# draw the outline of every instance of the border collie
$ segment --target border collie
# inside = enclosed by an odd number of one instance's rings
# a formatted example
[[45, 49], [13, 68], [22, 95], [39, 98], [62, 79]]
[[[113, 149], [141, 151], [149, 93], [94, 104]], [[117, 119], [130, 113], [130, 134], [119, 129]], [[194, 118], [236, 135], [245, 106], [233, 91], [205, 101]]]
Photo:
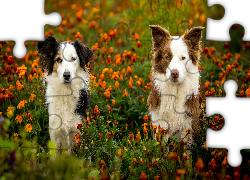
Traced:
[[86, 110], [89, 106], [89, 96], [88, 92], [89, 80], [89, 73], [87, 67], [89, 64], [93, 66], [93, 51], [87, 47], [78, 39], [74, 42], [57, 42], [53, 36], [47, 36], [45, 41], [38, 41], [37, 46], [39, 57], [39, 64], [46, 73], [44, 80], [46, 81], [46, 103], [48, 104], [49, 120], [49, 132], [51, 141], [56, 143], [58, 149], [67, 148], [70, 154], [75, 144], [74, 137], [77, 131], [77, 125], [87, 119]]
[[[200, 126], [199, 117], [201, 111], [199, 105], [199, 79], [200, 75], [198, 69], [201, 47], [201, 41], [203, 27], [195, 27], [190, 30], [185, 32], [182, 36], [171, 36], [168, 30], [157, 25], [150, 25], [152, 40], [152, 59], [151, 78], [152, 82], [151, 91], [147, 100], [153, 125], [160, 126], [168, 131], [164, 137], [165, 142], [171, 137], [178, 138], [184, 138], [183, 141], [191, 144], [200, 136]], [[191, 132], [187, 136], [187, 130]]]

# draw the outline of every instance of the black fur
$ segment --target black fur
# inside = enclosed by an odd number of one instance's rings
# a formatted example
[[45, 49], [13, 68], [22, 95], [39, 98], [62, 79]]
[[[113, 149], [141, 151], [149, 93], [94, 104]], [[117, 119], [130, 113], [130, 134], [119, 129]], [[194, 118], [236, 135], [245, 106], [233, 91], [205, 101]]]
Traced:
[[85, 68], [85, 67], [88, 63], [89, 62], [91, 67], [93, 67], [93, 51], [89, 48], [84, 45], [83, 42], [78, 39], [76, 39], [75, 43], [74, 41], [74, 46], [76, 50], [78, 56], [80, 60], [80, 65], [84, 70]]
[[77, 103], [77, 108], [75, 109], [75, 113], [76, 113], [82, 117], [86, 118], [85, 119], [87, 118], [86, 109], [89, 109], [90, 99], [88, 92], [86, 89], [81, 89], [79, 92], [79, 99]]
[[49, 76], [52, 72], [53, 71], [54, 59], [60, 47], [60, 45], [53, 36], [47, 36], [45, 39], [45, 41], [38, 41], [37, 44], [37, 48], [39, 56], [39, 63], [38, 63], [40, 67], [44, 70], [48, 72], [48, 74]]

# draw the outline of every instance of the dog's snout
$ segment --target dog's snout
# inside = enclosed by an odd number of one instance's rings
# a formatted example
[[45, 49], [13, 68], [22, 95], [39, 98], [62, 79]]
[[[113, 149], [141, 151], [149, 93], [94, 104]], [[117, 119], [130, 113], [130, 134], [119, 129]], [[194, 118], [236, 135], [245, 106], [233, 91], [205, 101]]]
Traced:
[[177, 69], [173, 69], [171, 72], [171, 77], [175, 79], [179, 77], [179, 71]]
[[69, 71], [65, 71], [63, 75], [63, 76], [65, 80], [69, 80], [70, 78], [70, 72]]

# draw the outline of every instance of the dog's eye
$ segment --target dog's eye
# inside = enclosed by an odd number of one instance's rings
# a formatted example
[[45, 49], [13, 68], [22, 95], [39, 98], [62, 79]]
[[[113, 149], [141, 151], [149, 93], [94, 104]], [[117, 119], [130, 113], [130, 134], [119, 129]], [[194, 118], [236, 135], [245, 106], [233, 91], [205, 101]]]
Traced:
[[74, 57], [71, 58], [73, 62], [74, 61], [77, 59]]
[[187, 58], [183, 56], [182, 56], [181, 60], [185, 60]]
[[171, 57], [167, 56], [166, 55], [166, 59], [169, 59]]
[[59, 63], [63, 62], [62, 61], [62, 59], [61, 58], [57, 58], [56, 62], [57, 61]]

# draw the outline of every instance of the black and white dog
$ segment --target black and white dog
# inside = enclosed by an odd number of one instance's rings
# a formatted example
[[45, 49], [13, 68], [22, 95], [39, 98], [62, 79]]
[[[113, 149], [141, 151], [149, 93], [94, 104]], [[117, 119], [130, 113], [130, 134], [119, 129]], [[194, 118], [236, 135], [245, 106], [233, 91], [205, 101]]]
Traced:
[[51, 141], [57, 144], [57, 147], [61, 149], [67, 147], [70, 153], [75, 145], [74, 137], [77, 131], [77, 125], [86, 120], [86, 109], [88, 109], [89, 103], [89, 96], [88, 92], [89, 80], [89, 72], [86, 67], [89, 62], [92, 67], [93, 65], [93, 51], [87, 47], [78, 39], [74, 43], [65, 41], [66, 42], [58, 42], [53, 36], [49, 36], [43, 41], [39, 41], [37, 44], [39, 59], [39, 64], [46, 73], [44, 79], [46, 82], [46, 102], [48, 103], [49, 119], [49, 132]]

